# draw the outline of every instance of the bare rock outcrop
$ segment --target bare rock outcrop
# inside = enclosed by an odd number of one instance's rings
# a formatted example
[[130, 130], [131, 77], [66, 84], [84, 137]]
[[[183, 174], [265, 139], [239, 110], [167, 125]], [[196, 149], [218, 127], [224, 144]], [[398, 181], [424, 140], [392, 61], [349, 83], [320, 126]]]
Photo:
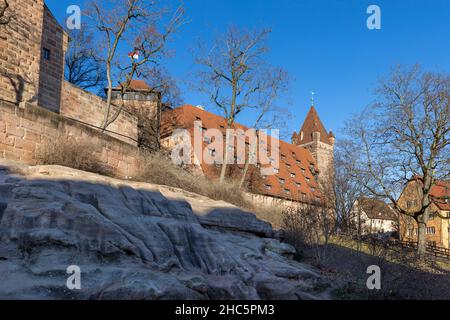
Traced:
[[[271, 227], [254, 216], [231, 205], [168, 187], [118, 180], [57, 166], [20, 166], [0, 162], [0, 299], [257, 299], [304, 299], [327, 298], [314, 290], [322, 280], [319, 274], [310, 267], [292, 260], [293, 248], [274, 239]], [[79, 266], [81, 270], [81, 290], [68, 290], [66, 268], [71, 265]]]

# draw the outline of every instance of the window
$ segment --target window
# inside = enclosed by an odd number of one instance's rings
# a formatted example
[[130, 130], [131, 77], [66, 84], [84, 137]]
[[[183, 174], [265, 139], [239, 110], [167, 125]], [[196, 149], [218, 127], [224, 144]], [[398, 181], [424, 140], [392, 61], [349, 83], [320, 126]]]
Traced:
[[435, 227], [427, 227], [426, 230], [426, 234], [434, 235], [435, 233]]
[[291, 165], [287, 163], [286, 162], [286, 166], [289, 170], [291, 167]]
[[414, 235], [414, 228], [410, 228], [409, 230], [408, 228], [408, 237], [413, 237]]
[[43, 48], [43, 58], [46, 60], [50, 60], [51, 56], [51, 53], [49, 49], [45, 48]]
[[296, 183], [297, 188], [300, 188], [301, 187], [301, 183], [296, 182], [298, 183]]
[[209, 144], [213, 141], [211, 141], [211, 137], [205, 136], [204, 137], [204, 142], [208, 144]]
[[210, 156], [214, 157], [216, 153], [216, 150], [214, 149], [209, 149], [208, 151]]
[[196, 119], [197, 121], [201, 121], [201, 118], [197, 116]]
[[290, 176], [293, 178], [297, 177], [296, 176], [296, 174], [294, 173], [290, 173]]
[[310, 188], [312, 192], [315, 192], [316, 189], [313, 187]]
[[279, 178], [279, 183], [282, 185], [284, 185], [285, 181], [285, 179], [281, 178]]
[[305, 178], [307, 182], [310, 182], [310, 178], [307, 177]]
[[266, 184], [265, 187], [266, 190], [271, 190], [272, 188], [272, 186], [268, 184]]
[[274, 171], [277, 175], [279, 172], [279, 168], [274, 168]]
[[285, 194], [290, 194], [290, 190], [288, 189], [284, 189]]
[[300, 160], [296, 160], [296, 163], [299, 165], [301, 163]]

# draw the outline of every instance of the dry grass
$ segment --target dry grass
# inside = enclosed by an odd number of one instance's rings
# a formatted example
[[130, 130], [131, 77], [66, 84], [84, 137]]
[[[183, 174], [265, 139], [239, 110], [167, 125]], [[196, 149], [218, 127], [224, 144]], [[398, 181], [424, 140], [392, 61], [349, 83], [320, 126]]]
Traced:
[[98, 155], [100, 149], [95, 145], [88, 142], [80, 142], [67, 138], [65, 139], [60, 139], [56, 141], [46, 141], [41, 148], [38, 149], [36, 153], [36, 158], [39, 164], [46, 165], [58, 165], [95, 173], [103, 175], [112, 176], [112, 170], [105, 164], [101, 161]]
[[178, 188], [205, 196], [215, 200], [223, 200], [239, 207], [249, 209], [253, 208], [252, 203], [247, 200], [242, 190], [236, 184], [229, 182], [219, 183], [219, 181], [212, 181], [201, 175], [194, 174], [185, 168], [182, 168], [173, 164], [170, 158], [162, 154], [156, 153], [152, 153], [142, 156], [140, 163], [140, 170], [136, 176], [139, 181], [147, 182], [161, 185], [165, 185]]

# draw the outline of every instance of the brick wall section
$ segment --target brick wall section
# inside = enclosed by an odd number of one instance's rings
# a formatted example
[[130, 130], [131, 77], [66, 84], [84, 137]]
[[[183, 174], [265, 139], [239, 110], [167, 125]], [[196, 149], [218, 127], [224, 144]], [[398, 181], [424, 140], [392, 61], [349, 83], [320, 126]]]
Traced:
[[43, 0], [9, 0], [11, 12], [14, 12], [15, 18], [7, 26], [0, 26], [0, 100], [9, 101], [14, 103], [29, 102], [37, 105], [39, 81], [40, 52], [43, 21]]
[[[85, 123], [96, 127], [100, 127], [103, 121], [106, 108], [106, 104], [103, 99], [79, 88], [74, 86], [68, 82], [64, 81], [62, 85], [62, 95], [60, 111], [61, 115], [69, 118], [78, 120]], [[137, 145], [138, 135], [138, 120], [137, 116], [132, 114], [126, 110], [122, 110], [117, 120], [108, 127], [108, 134], [116, 138], [131, 144]], [[111, 108], [111, 114], [114, 114], [116, 107]]]
[[48, 141], [60, 139], [66, 136], [78, 140], [90, 141], [99, 147], [98, 156], [101, 161], [108, 166], [119, 176], [124, 177], [133, 175], [138, 167], [139, 149], [135, 146], [129, 144], [102, 133], [90, 127], [68, 119], [64, 117], [37, 106], [27, 105], [26, 108], [20, 108], [13, 104], [0, 101], [0, 158], [19, 161], [31, 164], [36, 164], [35, 152]]
[[[66, 52], [68, 44], [68, 36], [47, 7], [48, 6], [44, 6], [43, 28], [42, 30], [41, 51], [40, 68], [39, 85], [38, 104], [55, 112], [59, 112], [60, 107], [62, 83], [64, 75], [65, 52]], [[45, 57], [44, 53], [45, 49], [49, 54], [49, 56]]]
[[[124, 100], [125, 107], [134, 115], [136, 115], [138, 123], [137, 122], [138, 132], [138, 145], [144, 149], [155, 150], [159, 149], [160, 143], [161, 108], [161, 98], [159, 94], [154, 94], [152, 100]], [[120, 101], [113, 98], [113, 103], [119, 105]], [[129, 95], [140, 94], [138, 93], [129, 93]]]

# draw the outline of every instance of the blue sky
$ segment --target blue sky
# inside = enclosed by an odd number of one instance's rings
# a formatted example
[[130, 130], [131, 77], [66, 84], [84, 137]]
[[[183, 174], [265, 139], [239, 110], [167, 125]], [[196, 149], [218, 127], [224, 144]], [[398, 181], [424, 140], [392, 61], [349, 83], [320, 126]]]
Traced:
[[[191, 51], [198, 39], [209, 40], [226, 29], [230, 24], [251, 29], [269, 27], [273, 29], [269, 42], [271, 49], [268, 58], [271, 64], [285, 68], [294, 80], [291, 89], [289, 108], [294, 117], [290, 119], [286, 129], [290, 131], [298, 130], [310, 106], [311, 91], [315, 92], [316, 107], [326, 127], [338, 134], [344, 123], [353, 113], [360, 111], [373, 101], [372, 91], [378, 80], [389, 72], [389, 68], [398, 64], [408, 65], [419, 63], [425, 70], [450, 72], [450, 0], [398, 0], [394, 1], [334, 0], [185, 0], [187, 23], [169, 44], [176, 54], [164, 63], [181, 88], [184, 102], [195, 104], [202, 104], [212, 110], [206, 98], [188, 88], [185, 82], [195, 68]], [[68, 5], [77, 4], [83, 9], [84, 0], [45, 0], [47, 4], [60, 22], [64, 22]], [[368, 30], [366, 26], [366, 9], [371, 3], [381, 7], [382, 30]], [[251, 124], [251, 115], [245, 114], [238, 122]]]

